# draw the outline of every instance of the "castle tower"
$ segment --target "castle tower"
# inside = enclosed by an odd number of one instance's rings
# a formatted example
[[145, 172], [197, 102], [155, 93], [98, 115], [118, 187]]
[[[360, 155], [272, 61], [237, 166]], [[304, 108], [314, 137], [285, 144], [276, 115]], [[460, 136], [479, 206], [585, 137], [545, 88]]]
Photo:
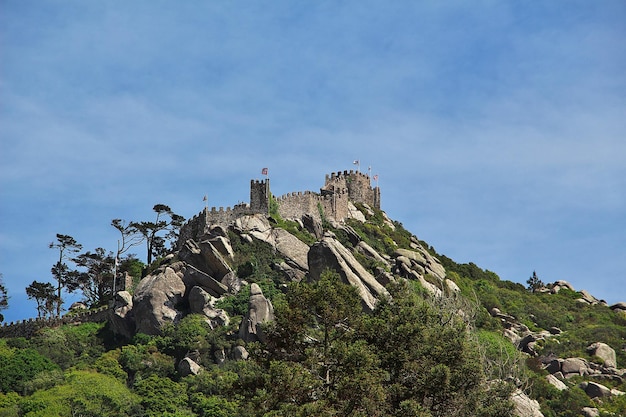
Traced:
[[369, 176], [360, 172], [352, 170], [334, 173], [330, 175], [326, 175], [325, 185], [321, 190], [323, 194], [328, 193], [347, 192], [349, 201], [367, 204], [376, 209], [380, 209], [380, 191], [379, 187], [372, 188]]
[[251, 180], [250, 193], [250, 207], [251, 211], [256, 212], [268, 214], [269, 212], [269, 206], [270, 186], [269, 179], [264, 180]]

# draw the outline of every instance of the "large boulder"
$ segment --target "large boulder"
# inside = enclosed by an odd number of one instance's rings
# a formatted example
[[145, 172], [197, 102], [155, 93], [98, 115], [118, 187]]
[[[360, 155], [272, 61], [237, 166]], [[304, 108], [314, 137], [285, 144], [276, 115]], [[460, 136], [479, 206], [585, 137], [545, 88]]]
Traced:
[[514, 405], [514, 415], [517, 417], [544, 417], [540, 410], [540, 406], [538, 402], [534, 400], [529, 397], [523, 392], [518, 389], [511, 395], [511, 400]]
[[204, 315], [206, 317], [206, 321], [210, 326], [212, 330], [220, 326], [227, 326], [230, 321], [228, 316], [225, 311], [221, 309], [217, 309], [212, 306], [213, 302], [213, 297], [207, 292], [200, 287], [196, 286], [191, 289], [188, 298], [189, 307], [191, 313], [200, 314]]
[[190, 239], [183, 244], [179, 254], [179, 258], [184, 261], [193, 266], [197, 269], [210, 276], [219, 282], [224, 276], [232, 272], [228, 263], [211, 241], [207, 240], [198, 243]]
[[114, 334], [120, 335], [128, 339], [132, 338], [135, 333], [135, 324], [132, 310], [133, 308], [133, 300], [131, 295], [126, 291], [121, 291], [116, 293], [114, 298], [113, 307], [110, 311], [109, 316], [109, 324]]
[[178, 365], [177, 369], [181, 377], [185, 377], [191, 375], [197, 375], [202, 371], [202, 367], [194, 361], [188, 357], [185, 357]]
[[175, 308], [183, 301], [186, 290], [182, 275], [182, 261], [159, 269], [141, 280], [136, 289], [133, 299], [133, 310], [137, 332], [154, 335], [160, 334], [163, 324], [176, 322], [182, 317], [182, 313]]
[[389, 295], [386, 289], [377, 281], [373, 275], [369, 272], [354, 258], [353, 254], [338, 241], [334, 237], [327, 235], [323, 239], [312, 246], [309, 251], [308, 256], [309, 271], [311, 278], [315, 280], [319, 279], [322, 273], [328, 269], [335, 271], [339, 274], [343, 282], [350, 284], [356, 288], [362, 300], [365, 309], [370, 311], [373, 310], [379, 297]]
[[274, 321], [274, 313], [272, 304], [264, 295], [257, 283], [251, 284], [248, 314], [242, 320], [239, 331], [239, 337], [246, 342], [260, 341], [265, 343], [265, 337], [262, 331], [261, 324], [270, 321]]
[[304, 214], [301, 219], [303, 225], [306, 230], [310, 233], [314, 235], [317, 240], [323, 236], [323, 228], [321, 222], [315, 219], [312, 215], [308, 214]]
[[561, 371], [566, 377], [574, 375], [588, 375], [590, 372], [588, 363], [585, 359], [581, 358], [568, 358], [563, 360], [561, 364]]
[[566, 385], [559, 379], [553, 375], [551, 374], [550, 374], [546, 376], [546, 380], [553, 386], [559, 390], [562, 391], [567, 389], [567, 385]]
[[231, 260], [235, 259], [234, 258], [234, 253], [232, 247], [228, 238], [223, 236], [216, 236], [209, 239], [209, 241], [218, 251], [221, 255]]
[[[183, 281], [188, 288], [192, 288], [195, 286], [200, 286], [214, 296], [218, 298], [229, 291], [229, 287], [206, 273], [191, 265], [187, 264], [184, 269]], [[232, 276], [233, 272], [231, 272], [223, 277]]]
[[612, 396], [611, 390], [605, 386], [594, 382], [589, 381], [585, 381], [580, 384], [580, 388], [584, 390], [587, 395], [591, 398], [603, 398]]
[[611, 368], [615, 368], [617, 364], [616, 359], [616, 354], [615, 350], [608, 345], [604, 343], [600, 342], [596, 342], [587, 347], [587, 352], [591, 355], [595, 356], [599, 358], [603, 361], [604, 366]]

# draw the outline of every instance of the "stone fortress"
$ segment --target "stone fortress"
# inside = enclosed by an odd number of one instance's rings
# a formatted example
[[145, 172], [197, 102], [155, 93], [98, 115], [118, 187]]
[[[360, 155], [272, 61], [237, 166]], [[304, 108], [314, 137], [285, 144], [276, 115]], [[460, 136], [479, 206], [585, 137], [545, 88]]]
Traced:
[[322, 216], [326, 219], [341, 222], [348, 218], [351, 210], [354, 210], [354, 203], [361, 203], [366, 204], [373, 208], [380, 209], [380, 188], [372, 186], [370, 176], [359, 171], [347, 170], [326, 175], [324, 186], [320, 188], [320, 192], [306, 191], [293, 192], [277, 197], [271, 195], [269, 179], [263, 180], [251, 180], [250, 189], [250, 204], [242, 203], [232, 207], [206, 208], [187, 222], [180, 230], [179, 244], [190, 238], [201, 236], [212, 227], [218, 225], [226, 227], [236, 219], [245, 215], [262, 214], [269, 215], [271, 198], [275, 201], [278, 213], [283, 219], [299, 219], [306, 214], [311, 216], [318, 221], [322, 221]]

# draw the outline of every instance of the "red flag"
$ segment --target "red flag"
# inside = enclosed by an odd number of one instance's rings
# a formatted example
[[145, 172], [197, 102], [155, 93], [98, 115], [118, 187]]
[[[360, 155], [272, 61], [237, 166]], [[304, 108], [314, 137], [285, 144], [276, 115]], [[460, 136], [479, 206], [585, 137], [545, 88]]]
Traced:
[[378, 174], [374, 175], [373, 179], [376, 181], [378, 181]]
[[262, 168], [262, 175], [268, 175], [268, 168]]

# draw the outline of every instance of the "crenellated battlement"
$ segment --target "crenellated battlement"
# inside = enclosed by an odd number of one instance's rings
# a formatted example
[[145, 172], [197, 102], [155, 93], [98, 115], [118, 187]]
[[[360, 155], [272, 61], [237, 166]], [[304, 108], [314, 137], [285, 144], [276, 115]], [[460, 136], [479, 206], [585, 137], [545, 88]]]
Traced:
[[25, 320], [7, 323], [3, 323], [0, 327], [0, 337], [23, 337], [30, 338], [39, 330], [46, 327], [55, 327], [67, 324], [73, 324], [89, 322], [101, 323], [107, 321], [110, 309], [109, 307], [105, 306], [97, 309], [68, 314], [62, 317], [44, 318], [32, 318]]
[[322, 213], [325, 217], [341, 222], [350, 216], [350, 203], [359, 203], [366, 204], [374, 208], [380, 209], [380, 187], [372, 187], [370, 176], [364, 173], [352, 170], [344, 170], [325, 175], [325, 183], [318, 193], [311, 191], [296, 191], [287, 193], [280, 196], [271, 196], [269, 179], [263, 180], [251, 179], [250, 184], [250, 204], [241, 203], [232, 207], [216, 207], [206, 208], [187, 222], [181, 229], [178, 244], [179, 249], [189, 237], [200, 240], [209, 236], [211, 228], [217, 225], [227, 227], [239, 217], [244, 215], [259, 214], [268, 215], [271, 197], [276, 202], [279, 215], [286, 219], [300, 219], [305, 213], [321, 221]]

